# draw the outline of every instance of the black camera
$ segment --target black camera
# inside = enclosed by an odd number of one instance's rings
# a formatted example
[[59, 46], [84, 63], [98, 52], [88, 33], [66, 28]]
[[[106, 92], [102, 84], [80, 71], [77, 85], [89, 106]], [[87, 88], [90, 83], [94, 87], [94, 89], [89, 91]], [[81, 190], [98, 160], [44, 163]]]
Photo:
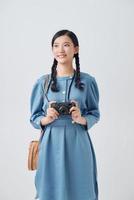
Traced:
[[59, 114], [64, 115], [69, 115], [70, 114], [69, 111], [71, 107], [76, 106], [76, 103], [74, 102], [58, 102], [60, 103], [56, 102], [55, 103], [51, 103], [50, 106], [50, 107], [55, 108], [58, 112]]

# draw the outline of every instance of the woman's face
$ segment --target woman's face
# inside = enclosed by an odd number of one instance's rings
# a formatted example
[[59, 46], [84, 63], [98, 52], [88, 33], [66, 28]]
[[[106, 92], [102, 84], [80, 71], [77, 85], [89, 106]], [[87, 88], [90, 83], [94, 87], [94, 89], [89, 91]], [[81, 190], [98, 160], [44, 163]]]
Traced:
[[57, 61], [59, 63], [63, 64], [72, 62], [74, 55], [75, 54], [78, 52], [78, 46], [76, 47], [74, 47], [74, 45], [72, 41], [68, 36], [64, 35], [65, 36], [61, 36], [55, 39], [52, 49], [52, 50], [54, 57]]

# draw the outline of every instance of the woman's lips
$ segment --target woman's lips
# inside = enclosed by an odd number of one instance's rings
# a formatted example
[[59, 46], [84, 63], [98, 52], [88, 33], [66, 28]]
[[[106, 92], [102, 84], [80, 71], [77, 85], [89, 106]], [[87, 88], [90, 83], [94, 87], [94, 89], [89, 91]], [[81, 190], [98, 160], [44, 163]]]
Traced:
[[58, 55], [59, 58], [63, 58], [67, 55]]

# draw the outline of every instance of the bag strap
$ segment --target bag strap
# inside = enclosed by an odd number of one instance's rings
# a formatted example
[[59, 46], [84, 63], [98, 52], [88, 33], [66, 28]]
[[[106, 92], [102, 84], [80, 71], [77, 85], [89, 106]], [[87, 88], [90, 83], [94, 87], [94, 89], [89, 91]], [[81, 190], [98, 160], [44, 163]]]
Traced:
[[44, 86], [44, 93], [46, 93], [48, 88], [49, 78], [50, 80], [50, 76], [51, 75], [47, 74], [45, 79]]
[[[47, 74], [45, 79], [44, 86], [44, 94], [48, 101], [49, 101], [46, 94], [48, 88], [48, 84], [50, 79], [50, 75], [48, 74]], [[40, 143], [43, 137], [44, 133], [44, 132], [45, 131], [41, 130], [41, 134], [39, 140]]]
[[49, 98], [48, 100], [47, 93], [46, 95], [49, 85], [49, 80], [51, 79], [51, 75], [49, 74], [47, 74], [45, 79], [44, 86], [44, 94], [48, 102], [49, 102]]

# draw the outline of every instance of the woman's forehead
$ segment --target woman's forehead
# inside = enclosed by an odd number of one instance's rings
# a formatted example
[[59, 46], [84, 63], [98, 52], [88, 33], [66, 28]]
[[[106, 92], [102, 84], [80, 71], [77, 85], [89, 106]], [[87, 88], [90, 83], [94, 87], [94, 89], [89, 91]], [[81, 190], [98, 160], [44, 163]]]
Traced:
[[59, 36], [59, 37], [55, 39], [54, 44], [65, 43], [72, 43], [72, 40], [70, 39], [71, 38], [66, 35], [62, 35], [64, 36]]

